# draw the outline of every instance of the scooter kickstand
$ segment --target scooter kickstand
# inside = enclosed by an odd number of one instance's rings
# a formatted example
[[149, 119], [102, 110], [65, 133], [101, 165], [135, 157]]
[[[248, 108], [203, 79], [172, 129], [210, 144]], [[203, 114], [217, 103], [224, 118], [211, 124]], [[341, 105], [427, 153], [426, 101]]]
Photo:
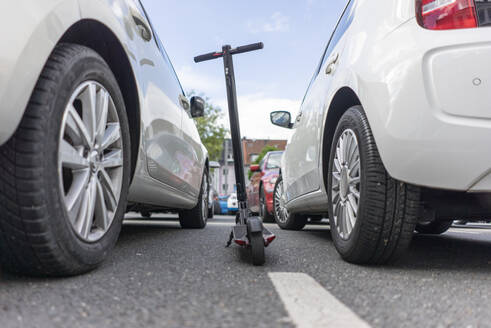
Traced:
[[233, 231], [231, 231], [229, 239], [226, 245], [226, 248], [230, 247], [232, 243], [234, 236]]

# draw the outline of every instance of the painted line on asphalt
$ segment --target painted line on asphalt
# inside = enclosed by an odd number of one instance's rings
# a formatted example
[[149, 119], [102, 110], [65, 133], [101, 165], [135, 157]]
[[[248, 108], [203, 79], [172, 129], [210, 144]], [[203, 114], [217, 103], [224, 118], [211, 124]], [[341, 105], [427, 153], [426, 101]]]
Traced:
[[328, 328], [334, 327], [339, 328], [369, 328], [370, 326], [336, 298], [311, 277], [303, 273], [284, 273], [277, 272], [268, 274], [290, 317], [298, 328], [315, 328], [319, 327]]

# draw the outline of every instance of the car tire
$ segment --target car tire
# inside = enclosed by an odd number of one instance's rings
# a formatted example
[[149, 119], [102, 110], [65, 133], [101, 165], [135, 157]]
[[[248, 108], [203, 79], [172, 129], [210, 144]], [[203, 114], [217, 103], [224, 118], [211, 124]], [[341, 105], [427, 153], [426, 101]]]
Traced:
[[421, 223], [417, 224], [415, 229], [418, 233], [425, 234], [431, 234], [435, 235], [442, 234], [449, 230], [453, 223], [453, 221], [430, 221], [432, 222], [425, 223]]
[[211, 208], [208, 208], [208, 214], [207, 218], [209, 219], [213, 219], [215, 211], [214, 207], [214, 203], [213, 202]]
[[147, 219], [151, 218], [152, 214], [151, 212], [147, 210], [144, 210], [140, 212], [141, 216], [146, 219]]
[[[118, 239], [126, 206], [131, 167], [130, 160], [130, 140], [129, 129], [123, 97], [113, 74], [103, 59], [91, 49], [73, 44], [59, 44], [52, 52], [39, 77], [17, 130], [7, 143], [0, 147], [0, 259], [2, 267], [7, 270], [27, 275], [60, 276], [81, 274], [95, 268], [103, 261]], [[111, 125], [112, 136], [118, 139], [105, 148], [101, 145], [111, 141], [105, 137]], [[91, 126], [90, 131], [81, 132], [80, 125], [73, 125], [77, 116], [84, 127]], [[109, 155], [114, 160], [111, 165], [118, 165], [111, 170], [108, 165]], [[101, 178], [103, 171], [108, 174], [109, 180]], [[84, 120], [96, 123], [85, 125]], [[118, 178], [116, 182], [107, 172]], [[69, 213], [67, 204], [73, 204]], [[105, 198], [111, 191], [111, 199]], [[76, 155], [68, 150], [77, 150]], [[102, 103], [110, 105], [98, 107]], [[109, 114], [99, 116], [103, 112]]]
[[220, 215], [222, 214], [221, 207], [219, 202], [218, 202], [214, 204], [214, 214], [216, 215]]
[[259, 211], [260, 211], [259, 215], [265, 223], [273, 223], [275, 222], [274, 215], [269, 213], [267, 210], [267, 208], [265, 196], [263, 186], [260, 187], [259, 204]]
[[273, 202], [274, 212], [274, 218], [276, 222], [281, 229], [298, 231], [303, 229], [307, 223], [307, 217], [303, 215], [289, 213], [284, 206], [284, 199], [283, 182], [280, 174], [275, 185]]
[[208, 173], [205, 169], [202, 180], [200, 192], [197, 205], [193, 208], [189, 210], [182, 210], [179, 214], [179, 221], [182, 228], [187, 229], [203, 229], [206, 227], [208, 215], [208, 194], [209, 190], [208, 179]]
[[328, 204], [331, 232], [335, 247], [342, 257], [348, 262], [362, 264], [374, 264], [385, 263], [399, 257], [409, 246], [417, 222], [419, 206], [420, 193], [419, 188], [393, 179], [386, 170], [381, 159], [367, 119], [362, 106], [356, 106], [347, 110], [339, 122], [333, 140], [330, 154], [327, 180], [328, 184]]

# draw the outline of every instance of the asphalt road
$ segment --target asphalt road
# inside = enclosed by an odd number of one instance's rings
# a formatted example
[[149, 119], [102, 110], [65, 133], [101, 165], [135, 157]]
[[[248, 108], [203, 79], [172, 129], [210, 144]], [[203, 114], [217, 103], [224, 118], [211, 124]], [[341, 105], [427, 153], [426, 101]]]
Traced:
[[83, 276], [61, 279], [38, 279], [15, 276], [0, 272], [0, 327], [263, 327], [295, 327], [294, 322], [267, 273], [290, 272], [305, 273], [365, 322], [374, 327], [491, 327], [491, 313], [489, 306], [491, 295], [491, 230], [487, 227], [476, 226], [454, 229], [441, 236], [416, 235], [410, 250], [402, 260], [390, 266], [357, 266], [342, 262], [335, 250], [326, 225], [312, 225], [299, 232], [282, 231], [270, 225], [279, 238], [267, 249], [267, 264], [263, 267], [251, 267], [247, 252], [237, 247], [224, 248], [233, 219], [229, 217], [221, 217], [211, 220], [205, 231], [181, 230], [173, 217], [155, 217], [148, 221], [131, 220], [126, 223], [116, 248], [100, 268]]

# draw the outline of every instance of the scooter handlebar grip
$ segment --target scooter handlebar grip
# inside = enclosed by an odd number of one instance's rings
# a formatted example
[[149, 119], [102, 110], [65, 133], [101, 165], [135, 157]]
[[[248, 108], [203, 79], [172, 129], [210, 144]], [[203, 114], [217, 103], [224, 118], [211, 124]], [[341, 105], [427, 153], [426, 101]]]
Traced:
[[219, 58], [223, 56], [223, 53], [221, 52], [212, 52], [210, 53], [194, 57], [194, 62], [197, 63], [209, 60], [211, 60]]
[[236, 54], [248, 52], [262, 49], [264, 48], [264, 44], [261, 42], [257, 43], [256, 43], [243, 46], [240, 46], [236, 48], [231, 51], [232, 54]]

